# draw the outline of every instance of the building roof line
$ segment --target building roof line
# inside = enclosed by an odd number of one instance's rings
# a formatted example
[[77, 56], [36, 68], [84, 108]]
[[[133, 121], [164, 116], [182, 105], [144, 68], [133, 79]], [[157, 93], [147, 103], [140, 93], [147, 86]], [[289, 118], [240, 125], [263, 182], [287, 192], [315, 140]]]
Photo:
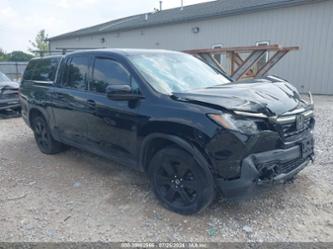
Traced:
[[160, 11], [153, 13], [145, 13], [122, 18], [85, 28], [63, 34], [49, 38], [49, 40], [59, 40], [65, 38], [71, 38], [79, 36], [84, 36], [97, 34], [117, 32], [152, 27], [160, 25], [166, 25], [191, 21], [236, 15], [285, 7], [289, 7], [306, 4], [322, 2], [328, 0], [219, 0], [208, 2], [185, 6], [182, 10], [180, 7]]

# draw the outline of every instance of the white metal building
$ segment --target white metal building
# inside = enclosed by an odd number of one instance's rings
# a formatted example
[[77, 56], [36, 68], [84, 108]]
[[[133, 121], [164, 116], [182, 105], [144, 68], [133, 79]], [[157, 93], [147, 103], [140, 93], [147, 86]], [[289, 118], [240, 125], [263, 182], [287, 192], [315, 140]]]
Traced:
[[274, 44], [279, 44], [283, 46], [300, 46], [300, 51], [292, 52], [285, 57], [269, 73], [278, 75], [294, 84], [302, 92], [311, 91], [317, 94], [333, 94], [333, 72], [332, 68], [333, 48], [333, 0], [221, 0], [205, 3], [164, 10], [154, 13], [141, 14], [120, 19], [50, 38], [50, 51], [59, 51], [65, 49], [90, 48], [158, 48], [178, 50], [215, 47], [247, 46], [265, 43]]

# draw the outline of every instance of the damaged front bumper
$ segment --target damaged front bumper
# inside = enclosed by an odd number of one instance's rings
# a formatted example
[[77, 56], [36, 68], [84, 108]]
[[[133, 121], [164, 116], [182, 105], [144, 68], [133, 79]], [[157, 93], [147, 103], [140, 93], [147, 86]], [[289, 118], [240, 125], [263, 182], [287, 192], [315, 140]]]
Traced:
[[284, 149], [279, 149], [250, 155], [243, 159], [241, 165], [241, 173], [239, 178], [232, 180], [217, 179], [217, 184], [223, 195], [228, 198], [250, 193], [258, 187], [256, 186], [271, 183], [284, 183], [290, 179], [306, 167], [311, 160], [313, 160], [314, 154], [314, 142], [312, 136], [301, 143], [292, 147]]
[[5, 110], [13, 109], [17, 109], [20, 108], [20, 103], [18, 98], [16, 99], [0, 99], [0, 111]]

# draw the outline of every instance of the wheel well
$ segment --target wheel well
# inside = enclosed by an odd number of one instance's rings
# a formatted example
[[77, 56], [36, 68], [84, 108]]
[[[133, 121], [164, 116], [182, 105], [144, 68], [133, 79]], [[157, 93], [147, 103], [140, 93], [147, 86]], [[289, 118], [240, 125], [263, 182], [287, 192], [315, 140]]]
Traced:
[[[151, 140], [144, 148], [144, 149], [141, 162], [144, 170], [146, 173], [148, 170], [149, 164], [155, 153], [164, 148], [171, 145], [175, 146], [181, 149], [187, 150], [177, 143], [167, 138], [159, 138], [159, 137]], [[193, 146], [196, 148], [203, 158], [208, 164], [209, 168], [214, 175], [215, 171], [213, 168], [211, 160], [208, 157], [202, 149], [198, 146], [194, 144]]]
[[177, 144], [167, 139], [163, 138], [153, 138], [145, 148], [143, 156], [143, 161], [142, 161], [145, 172], [149, 171], [148, 170], [148, 167], [151, 160], [155, 154], [157, 152], [163, 148], [164, 148], [171, 145], [179, 146]]
[[34, 118], [38, 116], [42, 116], [44, 119], [44, 116], [41, 111], [40, 111], [37, 109], [32, 109], [31, 111], [30, 109], [29, 116], [29, 120], [31, 126], [32, 124], [32, 122], [33, 118]]

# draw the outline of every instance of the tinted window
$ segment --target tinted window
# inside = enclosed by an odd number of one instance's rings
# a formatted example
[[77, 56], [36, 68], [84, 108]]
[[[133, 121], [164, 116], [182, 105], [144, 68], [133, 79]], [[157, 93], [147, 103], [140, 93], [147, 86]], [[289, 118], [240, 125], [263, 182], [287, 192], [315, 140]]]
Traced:
[[23, 80], [31, 80], [32, 78], [34, 66], [35, 66], [37, 62], [36, 60], [33, 60], [29, 62], [26, 68], [23, 76]]
[[59, 62], [60, 62], [60, 58], [53, 58], [55, 59], [51, 59], [49, 67], [49, 79], [50, 81], [54, 81], [55, 79], [56, 74]]
[[89, 71], [89, 57], [85, 56], [76, 56], [78, 57], [74, 57], [67, 61], [67, 63], [65, 67], [63, 86], [70, 88], [72, 88], [84, 90], [86, 89], [86, 83]]
[[59, 61], [59, 59], [57, 58], [50, 58], [48, 59], [42, 59], [38, 61], [37, 62], [35, 67], [34, 67], [32, 80], [39, 81], [54, 81], [56, 71]]
[[93, 78], [90, 84], [90, 90], [95, 92], [104, 93], [107, 86], [107, 85], [112, 84], [130, 84], [131, 80], [130, 73], [120, 64], [110, 59], [102, 58], [96, 58], [94, 66], [93, 74]]

